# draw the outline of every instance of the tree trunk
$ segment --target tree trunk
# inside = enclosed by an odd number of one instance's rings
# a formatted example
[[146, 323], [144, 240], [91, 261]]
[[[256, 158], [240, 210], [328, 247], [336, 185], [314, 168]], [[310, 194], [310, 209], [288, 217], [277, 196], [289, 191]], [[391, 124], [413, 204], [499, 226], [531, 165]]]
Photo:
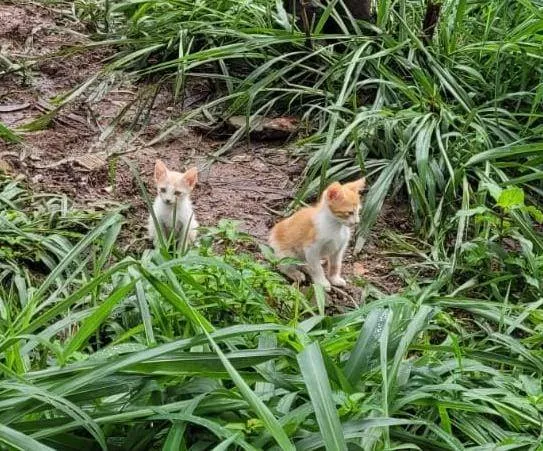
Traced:
[[422, 29], [423, 33], [422, 37], [425, 44], [427, 45], [431, 43], [439, 18], [441, 6], [441, 2], [433, 0], [427, 0], [425, 17], [424, 18]]
[[[310, 0], [283, 0], [283, 4], [287, 12], [295, 15], [301, 20], [302, 30], [307, 33], [309, 33], [308, 26], [317, 20], [320, 16], [319, 8], [314, 5]], [[344, 0], [345, 7], [355, 19], [368, 21], [372, 21], [371, 6], [371, 0]], [[327, 0], [323, 0], [322, 2], [325, 7], [327, 3]], [[338, 11], [342, 10], [340, 7]]]
[[360, 20], [371, 21], [372, 17], [371, 12], [371, 0], [344, 0], [344, 4], [354, 18]]

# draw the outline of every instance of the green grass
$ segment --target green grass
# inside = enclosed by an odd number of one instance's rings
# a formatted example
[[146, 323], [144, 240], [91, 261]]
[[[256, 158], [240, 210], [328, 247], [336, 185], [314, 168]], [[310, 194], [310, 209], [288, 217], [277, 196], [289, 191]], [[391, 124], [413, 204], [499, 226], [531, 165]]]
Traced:
[[[70, 209], [71, 214], [42, 233], [40, 240], [24, 242], [27, 255], [42, 251], [41, 244], [63, 235], [66, 249], [44, 278], [29, 270], [5, 272], [0, 285], [0, 371], [0, 438], [7, 446], [19, 449], [196, 449], [387, 449], [400, 445], [445, 450], [493, 444], [535, 450], [541, 435], [543, 355], [541, 278], [534, 272], [543, 270], [542, 254], [522, 240], [519, 249], [499, 253], [500, 240], [496, 238], [492, 253], [474, 263], [461, 253], [460, 263], [475, 272], [470, 280], [468, 268], [452, 278], [446, 267], [432, 282], [413, 285], [402, 294], [372, 298], [359, 308], [334, 316], [321, 316], [308, 298], [287, 284], [269, 265], [239, 251], [238, 241], [243, 238], [227, 221], [203, 234], [201, 245], [183, 254], [162, 248], [135, 256], [116, 256], [115, 245], [124, 219], [117, 213], [106, 214], [85, 233], [79, 225], [83, 214]], [[39, 216], [42, 201], [9, 180], [2, 181], [3, 193], [17, 190], [29, 217]], [[500, 194], [503, 207], [502, 238], [516, 230], [510, 215], [513, 207], [521, 209], [519, 193]], [[0, 215], [10, 221], [20, 220], [4, 202]], [[220, 242], [225, 251], [218, 255], [213, 249], [214, 242]], [[27, 231], [41, 227], [39, 222], [26, 224]], [[490, 212], [483, 212], [485, 220], [495, 225]], [[50, 206], [63, 199], [47, 196]], [[470, 259], [480, 255], [469, 246]]]
[[0, 139], [8, 143], [17, 143], [21, 141], [21, 138], [8, 127], [5, 124], [0, 121]]
[[[372, 289], [364, 304], [331, 316], [307, 295], [288, 285], [274, 269], [274, 259], [258, 261], [239, 244], [247, 238], [226, 220], [203, 232], [199, 246], [186, 251], [174, 249], [163, 236], [157, 249], [125, 255], [117, 247], [125, 220], [119, 210], [98, 215], [73, 209], [63, 196], [34, 196], [18, 183], [0, 178], [0, 442], [14, 449], [169, 449], [206, 450], [236, 449], [359, 450], [421, 449], [426, 450], [541, 449], [543, 408], [543, 275], [541, 117], [541, 3], [536, 1], [445, 1], [435, 39], [428, 47], [419, 40], [423, 1], [378, 1], [377, 23], [370, 27], [345, 18], [335, 39], [321, 34], [323, 22], [315, 26], [312, 51], [279, 5], [272, 2], [150, 0], [112, 2], [106, 15], [105, 2], [86, 2], [75, 9], [102, 34], [106, 29], [101, 17], [108, 16], [107, 42], [120, 50], [100, 78], [122, 70], [147, 81], [168, 83], [181, 100], [184, 86], [194, 77], [212, 79], [217, 87], [212, 100], [165, 127], [163, 136], [184, 122], [210, 115], [298, 114], [307, 119], [309, 132], [300, 142], [309, 164], [300, 185], [300, 199], [316, 191], [327, 181], [366, 172], [373, 183], [364, 204], [361, 246], [387, 194], [409, 202], [420, 241], [394, 236], [394, 244], [417, 258], [400, 270], [408, 288], [392, 296]], [[68, 96], [69, 101], [92, 85], [91, 80]]]

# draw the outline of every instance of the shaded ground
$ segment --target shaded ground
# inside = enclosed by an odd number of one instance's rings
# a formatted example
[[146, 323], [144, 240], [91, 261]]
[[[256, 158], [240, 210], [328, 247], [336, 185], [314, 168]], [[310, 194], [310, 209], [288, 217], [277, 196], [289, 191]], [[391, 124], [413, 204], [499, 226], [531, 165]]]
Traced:
[[[124, 160], [133, 161], [151, 192], [153, 166], [156, 158], [162, 158], [170, 167], [181, 170], [195, 164], [200, 168], [200, 181], [194, 195], [195, 210], [201, 225], [215, 225], [220, 219], [228, 218], [242, 221], [242, 229], [261, 241], [293, 196], [304, 162], [289, 153], [284, 147], [263, 143], [242, 144], [236, 147], [225, 159], [209, 164], [209, 157], [222, 143], [181, 128], [174, 139], [149, 147], [144, 145], [160, 128], [182, 110], [183, 105], [175, 102], [169, 89], [159, 92], [144, 132], [134, 132], [132, 120], [138, 111], [138, 103], [133, 105], [114, 133], [109, 134], [108, 125], [126, 105], [136, 99], [136, 89], [127, 79], [121, 82], [122, 89], [109, 90], [106, 79], [95, 91], [92, 97], [83, 97], [59, 111], [48, 126], [24, 134], [24, 144], [8, 145], [0, 143], [0, 159], [8, 162], [14, 173], [25, 176], [36, 190], [68, 194], [77, 204], [101, 209], [116, 203], [129, 204], [130, 235], [133, 241], [142, 240], [147, 213], [141, 194]], [[30, 4], [0, 5], [0, 46], [7, 59], [0, 62], [0, 120], [12, 128], [31, 122], [53, 108], [51, 99], [68, 92], [98, 72], [111, 50], [101, 49], [76, 53], [71, 48], [86, 43], [84, 26], [71, 16]], [[396, 292], [403, 284], [393, 273], [393, 260], [387, 256], [380, 233], [388, 228], [406, 234], [410, 228], [404, 206], [389, 203], [385, 207], [374, 235], [360, 256], [355, 259], [350, 253], [346, 258], [345, 273], [349, 281], [369, 282], [385, 292]], [[342, 303], [360, 302], [360, 289], [350, 285], [345, 293], [337, 292], [333, 295]], [[195, 86], [187, 98], [205, 95], [205, 87]], [[25, 66], [20, 71], [15, 65]]]

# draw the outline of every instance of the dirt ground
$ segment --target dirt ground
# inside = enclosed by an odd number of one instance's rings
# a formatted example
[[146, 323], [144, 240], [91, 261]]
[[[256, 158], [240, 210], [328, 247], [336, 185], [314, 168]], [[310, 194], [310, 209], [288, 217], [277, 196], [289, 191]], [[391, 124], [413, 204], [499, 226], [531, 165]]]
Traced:
[[[124, 160], [133, 162], [152, 193], [152, 173], [155, 160], [160, 157], [172, 168], [180, 170], [196, 164], [200, 169], [199, 184], [193, 196], [197, 218], [201, 224], [210, 226], [225, 218], [242, 221], [241, 228], [263, 243], [269, 230], [292, 198], [305, 163], [291, 152], [288, 145], [252, 142], [240, 144], [223, 158], [210, 164], [209, 156], [224, 143], [185, 128], [177, 130], [175, 137], [151, 146], [144, 145], [156, 135], [161, 127], [178, 116], [184, 107], [173, 100], [172, 90], [164, 89], [158, 93], [148, 124], [143, 131], [135, 133], [130, 128], [130, 121], [125, 118], [105, 140], [108, 126], [125, 106], [135, 99], [139, 87], [124, 79], [117, 89], [104, 89], [102, 93], [76, 101], [59, 111], [46, 128], [24, 133], [24, 143], [8, 145], [0, 141], [0, 159], [8, 163], [13, 173], [24, 177], [34, 189], [45, 192], [66, 193], [80, 206], [102, 208], [121, 203], [130, 205], [127, 216], [134, 239], [143, 238], [147, 211], [138, 187]], [[83, 25], [68, 13], [30, 3], [0, 4], [0, 53], [8, 59], [0, 61], [0, 120], [12, 128], [28, 124], [53, 108], [52, 99], [65, 95], [99, 71], [112, 50], [100, 49], [73, 51], [73, 47], [88, 43]], [[405, 235], [411, 230], [405, 206], [388, 202], [363, 253], [355, 258], [350, 254], [346, 256], [345, 273], [348, 280], [361, 282], [335, 294], [339, 303], [360, 303], [363, 286], [368, 283], [385, 292], [395, 292], [402, 287], [401, 279], [394, 273], [394, 261], [388, 254], [382, 231], [393, 230]], [[200, 95], [198, 85], [188, 97]], [[22, 69], [14, 70], [13, 64], [24, 65]]]

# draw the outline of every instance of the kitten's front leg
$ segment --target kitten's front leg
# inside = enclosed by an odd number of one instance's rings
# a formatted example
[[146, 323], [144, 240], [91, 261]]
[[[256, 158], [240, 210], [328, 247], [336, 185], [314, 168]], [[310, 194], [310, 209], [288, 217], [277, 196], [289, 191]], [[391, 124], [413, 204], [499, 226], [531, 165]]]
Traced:
[[191, 229], [189, 232], [188, 236], [188, 240], [190, 243], [194, 243], [196, 241], [197, 235], [196, 229]]
[[165, 241], [169, 240], [170, 234], [168, 227], [163, 223], [160, 222], [160, 217], [157, 217], [158, 225], [158, 229], [156, 226], [152, 216], [150, 214], [148, 222], [148, 236], [155, 246], [155, 247], [160, 244], [159, 235], [159, 230], [161, 230], [163, 237]]
[[[301, 271], [297, 269], [297, 265], [291, 264], [278, 264], [278, 270], [285, 275], [290, 279], [295, 282], [299, 284], [305, 282], [305, 274]], [[276, 246], [272, 246], [276, 256], [280, 259], [288, 257], [295, 257], [291, 253], [287, 253], [283, 252]]]
[[155, 242], [157, 235], [155, 225], [152, 217], [150, 214], [148, 221], [148, 227], [147, 225], [148, 233], [148, 238], [153, 242]]
[[[152, 218], [152, 217], [149, 218], [148, 229], [148, 234], [149, 238], [153, 243], [156, 248], [160, 243], [161, 243], [159, 239], [159, 233]], [[164, 240], [168, 240], [169, 239], [169, 235], [168, 228], [163, 224], [159, 224], [160, 229], [161, 228], [163, 235]]]
[[295, 265], [287, 265], [283, 264], [278, 266], [279, 271], [280, 271], [293, 281], [299, 284], [304, 282], [305, 280], [305, 274], [301, 271], [297, 269]]
[[185, 244], [191, 244], [195, 243], [197, 236], [197, 232], [195, 223], [193, 222], [187, 227], [180, 223], [179, 227], [176, 227], [176, 235], [178, 238], [180, 243]]
[[304, 250], [307, 265], [307, 269], [314, 283], [317, 284], [322, 285], [326, 291], [330, 291], [331, 287], [330, 282], [326, 278], [323, 268], [321, 264], [320, 253], [320, 249], [316, 246], [312, 246]]
[[193, 219], [190, 224], [190, 227], [188, 235], [188, 239], [191, 243], [195, 243], [196, 242], [197, 234], [197, 229], [199, 225], [196, 221], [196, 220]]
[[343, 287], [347, 285], [346, 281], [341, 277], [342, 262], [346, 246], [344, 246], [335, 253], [330, 256], [328, 262], [328, 270], [329, 276], [328, 278], [332, 285], [340, 287]]

